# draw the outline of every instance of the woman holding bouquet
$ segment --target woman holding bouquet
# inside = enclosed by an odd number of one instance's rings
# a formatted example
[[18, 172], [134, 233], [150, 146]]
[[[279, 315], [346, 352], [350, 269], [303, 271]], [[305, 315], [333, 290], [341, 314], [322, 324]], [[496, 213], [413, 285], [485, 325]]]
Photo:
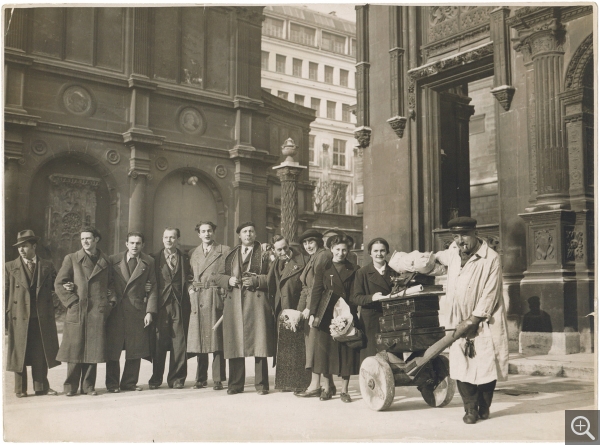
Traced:
[[361, 363], [367, 357], [376, 355], [377, 351], [376, 344], [376, 336], [379, 331], [379, 319], [382, 315], [382, 308], [380, 300], [391, 293], [393, 286], [392, 278], [396, 276], [396, 272], [388, 266], [386, 256], [389, 252], [389, 244], [384, 238], [375, 238], [368, 245], [367, 249], [369, 254], [373, 259], [372, 263], [360, 269], [356, 274], [354, 289], [351, 301], [354, 305], [361, 306], [361, 320], [364, 327], [367, 342], [366, 347], [360, 351], [360, 359]]
[[353, 293], [355, 275], [359, 267], [347, 261], [348, 247], [346, 236], [336, 234], [330, 242], [332, 259], [316, 267], [314, 283], [311, 294], [309, 322], [311, 326], [318, 327], [315, 344], [313, 372], [324, 376], [320, 400], [328, 400], [332, 398], [333, 392], [330, 383], [330, 376], [335, 373], [343, 378], [342, 390], [340, 395], [343, 402], [347, 403], [351, 402], [348, 390], [350, 375], [358, 375], [360, 364], [360, 353], [346, 344], [333, 339], [329, 329], [333, 320], [335, 326], [340, 329], [338, 317], [334, 321], [334, 308], [341, 298], [349, 307], [350, 318], [348, 322], [358, 326], [357, 309], [350, 301], [350, 297]]

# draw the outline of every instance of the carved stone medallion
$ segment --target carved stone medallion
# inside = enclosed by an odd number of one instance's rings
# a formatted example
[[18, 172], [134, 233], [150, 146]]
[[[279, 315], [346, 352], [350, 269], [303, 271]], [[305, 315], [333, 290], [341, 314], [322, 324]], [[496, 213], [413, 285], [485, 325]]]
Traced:
[[216, 176], [222, 179], [226, 177], [228, 172], [225, 166], [224, 166], [220, 164], [215, 167], [215, 172]]
[[108, 150], [106, 153], [106, 158], [109, 163], [115, 165], [119, 163], [120, 161], [120, 154], [115, 150]]
[[91, 94], [84, 88], [75, 84], [65, 89], [63, 93], [63, 103], [66, 110], [73, 114], [82, 116], [91, 114], [93, 111], [93, 100]]
[[32, 143], [31, 148], [33, 153], [40, 156], [45, 155], [47, 152], [47, 143], [41, 140], [37, 140]]
[[179, 114], [179, 126], [182, 132], [189, 134], [201, 134], [204, 130], [204, 119], [200, 112], [196, 108], [186, 107]]
[[158, 157], [155, 161], [155, 165], [158, 170], [163, 171], [167, 170], [168, 166], [168, 160], [164, 157]]

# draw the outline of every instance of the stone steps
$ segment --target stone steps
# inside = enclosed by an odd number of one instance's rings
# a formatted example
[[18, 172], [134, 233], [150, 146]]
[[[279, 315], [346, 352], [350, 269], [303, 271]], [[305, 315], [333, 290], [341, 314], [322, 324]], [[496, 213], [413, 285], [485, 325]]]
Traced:
[[579, 379], [589, 381], [594, 381], [596, 376], [597, 354], [544, 355], [528, 356], [515, 353], [511, 353], [509, 357], [509, 374], [533, 375], [546, 376], [554, 376]]

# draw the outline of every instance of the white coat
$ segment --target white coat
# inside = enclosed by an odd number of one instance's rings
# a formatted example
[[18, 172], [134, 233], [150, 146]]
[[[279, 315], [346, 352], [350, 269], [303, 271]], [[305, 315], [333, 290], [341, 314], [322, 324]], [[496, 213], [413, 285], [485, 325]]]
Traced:
[[477, 334], [473, 339], [475, 355], [472, 359], [464, 355], [466, 339], [462, 338], [454, 342], [450, 348], [450, 376], [454, 379], [478, 385], [488, 383], [494, 380], [503, 381], [508, 378], [508, 331], [505, 305], [502, 292], [502, 272], [499, 255], [487, 245], [486, 241], [481, 241], [482, 245], [461, 269], [460, 248], [453, 242], [447, 250], [436, 253], [437, 261], [448, 268], [446, 302], [449, 309], [449, 314], [446, 328], [454, 328], [457, 324], [473, 315], [484, 319], [480, 324]]

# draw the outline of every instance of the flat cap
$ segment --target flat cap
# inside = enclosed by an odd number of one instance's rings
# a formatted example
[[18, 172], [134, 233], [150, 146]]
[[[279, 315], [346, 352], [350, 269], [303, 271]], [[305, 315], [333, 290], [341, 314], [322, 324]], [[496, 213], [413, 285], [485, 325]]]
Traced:
[[251, 226], [255, 228], [255, 224], [251, 221], [247, 221], [240, 224], [236, 229], [236, 233], [239, 234], [241, 231], [243, 229]]
[[301, 234], [298, 239], [298, 243], [301, 243], [305, 240], [309, 238], [321, 239], [323, 238], [323, 234], [322, 234], [315, 229], [310, 228], [312, 229], [308, 229]]
[[451, 233], [462, 233], [471, 231], [476, 229], [477, 221], [470, 217], [463, 216], [452, 219], [448, 223], [448, 227]]

